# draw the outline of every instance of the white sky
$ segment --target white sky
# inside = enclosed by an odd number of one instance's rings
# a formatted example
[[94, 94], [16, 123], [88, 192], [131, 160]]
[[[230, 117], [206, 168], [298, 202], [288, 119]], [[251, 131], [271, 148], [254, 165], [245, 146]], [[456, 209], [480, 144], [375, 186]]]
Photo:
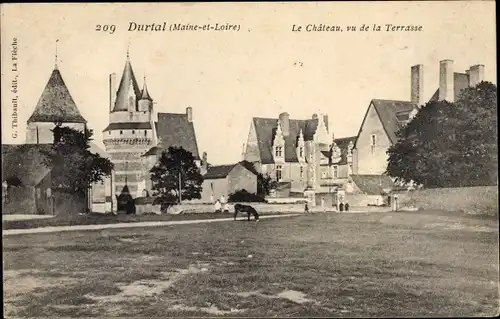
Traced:
[[[485, 64], [485, 80], [496, 83], [495, 2], [469, 2], [422, 2], [284, 3], [121, 4], [1, 4], [2, 64], [2, 143], [23, 143], [25, 139], [25, 126], [54, 67], [55, 40], [59, 39], [59, 69], [80, 111], [94, 130], [96, 143], [102, 146], [102, 131], [108, 123], [109, 99], [108, 75], [114, 71], [120, 78], [123, 69], [129, 40], [131, 62], [141, 89], [144, 73], [157, 111], [183, 113], [187, 105], [192, 107], [200, 154], [207, 150], [209, 162], [216, 164], [240, 161], [242, 145], [246, 141], [252, 117], [277, 117], [280, 112], [288, 111], [291, 118], [307, 118], [319, 110], [327, 112], [336, 137], [356, 135], [370, 99], [375, 98], [408, 100], [410, 96], [410, 66], [424, 63], [424, 95], [427, 100], [439, 85], [439, 60], [453, 59], [455, 72], [464, 72], [470, 65]], [[139, 23], [229, 23], [242, 25], [239, 32], [127, 32], [129, 20]], [[410, 24], [423, 26], [423, 32], [292, 32], [292, 25], [306, 25], [311, 23], [335, 25]], [[19, 78], [19, 136], [12, 139], [12, 94], [8, 92], [12, 75], [10, 49], [13, 36], [18, 38]], [[97, 24], [114, 24], [118, 27], [114, 34], [94, 31]], [[293, 65], [297, 60], [302, 66]]]

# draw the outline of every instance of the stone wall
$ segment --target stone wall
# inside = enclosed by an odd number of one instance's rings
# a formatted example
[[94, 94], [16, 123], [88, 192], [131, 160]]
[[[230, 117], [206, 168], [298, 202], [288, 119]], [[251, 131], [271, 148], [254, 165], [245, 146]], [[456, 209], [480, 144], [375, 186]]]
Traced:
[[471, 214], [490, 214], [498, 212], [498, 186], [489, 186], [487, 187], [446, 188], [417, 190], [399, 195], [400, 207], [410, 206], [414, 206], [420, 209], [432, 209], [450, 211], [462, 211]]

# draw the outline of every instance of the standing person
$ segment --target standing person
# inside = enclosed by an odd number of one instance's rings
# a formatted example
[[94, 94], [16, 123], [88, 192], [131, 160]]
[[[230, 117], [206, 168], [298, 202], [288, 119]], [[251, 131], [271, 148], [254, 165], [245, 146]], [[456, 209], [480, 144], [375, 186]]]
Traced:
[[216, 213], [221, 211], [221, 204], [219, 200], [218, 199], [215, 203], [214, 208], [215, 206], [215, 211]]
[[309, 209], [308, 202], [307, 200], [305, 203], [305, 211], [303, 212], [308, 213], [309, 213]]

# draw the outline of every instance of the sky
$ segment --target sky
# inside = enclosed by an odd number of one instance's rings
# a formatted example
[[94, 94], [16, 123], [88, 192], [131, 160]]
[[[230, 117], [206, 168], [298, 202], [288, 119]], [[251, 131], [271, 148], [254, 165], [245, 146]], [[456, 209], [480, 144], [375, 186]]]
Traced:
[[[410, 67], [416, 64], [424, 64], [424, 98], [428, 101], [439, 85], [439, 60], [450, 59], [454, 61], [454, 72], [463, 72], [474, 64], [485, 64], [485, 80], [496, 83], [496, 46], [495, 3], [491, 1], [423, 2], [397, 2], [266, 3], [182, 3], [114, 4], [1, 4], [2, 84], [2, 143], [15, 144], [25, 142], [25, 126], [54, 68], [56, 39], [58, 39], [58, 67], [81, 113], [95, 133], [93, 140], [102, 147], [102, 131], [109, 122], [109, 74], [116, 73], [119, 81], [125, 63], [128, 46], [133, 69], [141, 89], [144, 75], [157, 112], [184, 113], [187, 106], [191, 106], [200, 153], [206, 150], [209, 162], [215, 164], [232, 163], [241, 160], [242, 144], [246, 143], [252, 117], [277, 117], [282, 112], [288, 112], [292, 119], [310, 118], [313, 113], [328, 113], [330, 127], [337, 138], [356, 135], [371, 98], [410, 100]], [[239, 25], [241, 30], [232, 32], [212, 31], [139, 32], [128, 30], [130, 21], [140, 24], [231, 24]], [[20, 124], [17, 137], [13, 138], [11, 80], [18, 74], [18, 120]], [[341, 26], [344, 32], [322, 32], [292, 31], [294, 25], [305, 28], [308, 24]], [[384, 24], [423, 26], [421, 32], [386, 32]], [[17, 38], [18, 71], [12, 71], [12, 38]], [[96, 25], [115, 25], [115, 33], [96, 31]], [[382, 31], [358, 31], [362, 23], [368, 26], [381, 25]], [[346, 26], [357, 26], [357, 31], [346, 31]]]

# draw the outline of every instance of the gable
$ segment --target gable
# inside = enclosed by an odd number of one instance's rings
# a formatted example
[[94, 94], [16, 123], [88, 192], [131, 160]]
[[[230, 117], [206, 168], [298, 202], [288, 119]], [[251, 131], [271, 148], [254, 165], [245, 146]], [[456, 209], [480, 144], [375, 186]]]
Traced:
[[187, 151], [191, 152], [196, 161], [200, 159], [198, 149], [195, 131], [193, 122], [189, 122], [186, 114], [166, 113], [158, 113], [158, 122], [155, 122], [156, 131], [159, 140], [158, 142], [164, 150], [170, 147], [181, 147]]
[[259, 147], [258, 142], [257, 133], [256, 133], [254, 121], [251, 122], [251, 123], [247, 141], [245, 152], [245, 160], [249, 161], [250, 162], [257, 162], [261, 160], [261, 156]]
[[[270, 164], [274, 163], [274, 160], [272, 152], [273, 148], [273, 142], [276, 134], [278, 119], [270, 118], [253, 118], [252, 122], [254, 126], [257, 140], [258, 149], [260, 157], [260, 162], [263, 164]], [[289, 136], [284, 137], [285, 143], [285, 162], [298, 162], [298, 159], [296, 149], [298, 144], [298, 140], [301, 129], [304, 137], [304, 141], [313, 141], [318, 125], [318, 119], [297, 120], [291, 119], [289, 121]]]

